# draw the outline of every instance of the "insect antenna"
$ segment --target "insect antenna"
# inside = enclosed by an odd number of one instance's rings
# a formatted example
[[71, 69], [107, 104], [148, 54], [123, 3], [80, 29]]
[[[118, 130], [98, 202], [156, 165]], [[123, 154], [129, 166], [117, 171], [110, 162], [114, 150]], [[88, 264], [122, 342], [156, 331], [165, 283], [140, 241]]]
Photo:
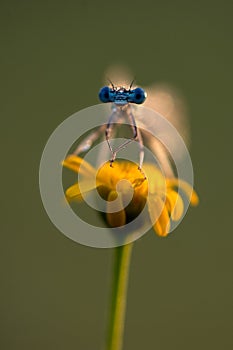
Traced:
[[113, 83], [112, 82], [108, 77], [107, 79], [112, 86], [113, 90], [115, 90], [116, 89]]
[[132, 87], [134, 82], [135, 82], [135, 77], [130, 84], [129, 90], [131, 90]]

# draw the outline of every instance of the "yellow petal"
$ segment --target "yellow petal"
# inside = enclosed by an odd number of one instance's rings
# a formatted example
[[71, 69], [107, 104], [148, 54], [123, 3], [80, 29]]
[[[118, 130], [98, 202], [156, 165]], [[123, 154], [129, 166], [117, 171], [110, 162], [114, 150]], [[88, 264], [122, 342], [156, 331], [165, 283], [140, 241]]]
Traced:
[[168, 210], [164, 202], [161, 197], [157, 196], [150, 196], [148, 200], [148, 209], [153, 226], [154, 229], [157, 234], [158, 235], [164, 237], [168, 235], [170, 228], [170, 220]]
[[83, 180], [78, 183], [76, 183], [67, 189], [65, 195], [66, 193], [66, 198], [69, 202], [74, 201], [74, 200], [79, 201], [83, 200], [83, 196], [95, 188], [95, 184], [93, 181], [87, 180]]
[[167, 208], [171, 216], [172, 220], [177, 221], [180, 219], [183, 213], [184, 209], [184, 204], [182, 199], [180, 195], [176, 191], [172, 190], [168, 190], [166, 197], [166, 200]]
[[157, 222], [156, 222], [154, 227], [157, 234], [160, 236], [164, 237], [168, 235], [170, 228], [170, 220], [168, 212], [166, 207], [165, 205], [160, 216]]
[[189, 200], [190, 200], [190, 204], [193, 206], [197, 206], [199, 203], [199, 199], [197, 194], [194, 190], [192, 186], [186, 182], [182, 180], [176, 179], [168, 179], [167, 182], [167, 186], [170, 187], [177, 187], [181, 189], [186, 195]]
[[77, 156], [73, 155], [69, 155], [62, 163], [63, 166], [75, 172], [85, 176], [92, 176], [96, 174], [96, 170], [87, 162], [81, 158]]
[[126, 222], [126, 216], [122, 201], [121, 194], [116, 192], [117, 191], [111, 191], [108, 196], [107, 203], [107, 208], [106, 213], [107, 211], [106, 217], [107, 215], [107, 221], [111, 227], [117, 227], [124, 226]]
[[195, 190], [193, 190], [191, 195], [190, 202], [192, 206], [197, 206], [199, 203], [199, 198]]
[[143, 171], [145, 171], [146, 177], [148, 181], [149, 191], [151, 194], [156, 193], [165, 193], [166, 187], [166, 183], [165, 178], [160, 170], [155, 166], [151, 164], [146, 163], [143, 167]]

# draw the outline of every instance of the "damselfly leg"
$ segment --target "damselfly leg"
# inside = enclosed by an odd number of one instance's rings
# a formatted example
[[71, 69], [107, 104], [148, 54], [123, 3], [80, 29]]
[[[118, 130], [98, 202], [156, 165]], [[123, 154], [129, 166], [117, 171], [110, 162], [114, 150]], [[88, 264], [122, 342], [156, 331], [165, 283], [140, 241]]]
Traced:
[[102, 125], [96, 130], [92, 132], [85, 138], [81, 142], [77, 147], [73, 153], [74, 155], [78, 155], [81, 153], [88, 151], [92, 146], [94, 142], [100, 138], [103, 134], [105, 129], [105, 125]]
[[[140, 130], [137, 126], [135, 120], [132, 110], [131, 105], [126, 105], [128, 106], [124, 106], [124, 110], [121, 107], [118, 107], [114, 106], [112, 115], [110, 117], [105, 132], [106, 138], [112, 157], [110, 160], [110, 166], [114, 166], [112, 165], [116, 158], [118, 152], [125, 148], [128, 145], [132, 142], [138, 140], [140, 149], [139, 154], [139, 169], [141, 172], [144, 156], [144, 149], [143, 142]], [[119, 122], [121, 118], [119, 117], [123, 111], [124, 111], [124, 115], [128, 118], [130, 126], [131, 126], [133, 134], [133, 136], [129, 139], [124, 142], [120, 145], [119, 145], [114, 151], [110, 141], [111, 132], [113, 128], [113, 123], [116, 118]]]

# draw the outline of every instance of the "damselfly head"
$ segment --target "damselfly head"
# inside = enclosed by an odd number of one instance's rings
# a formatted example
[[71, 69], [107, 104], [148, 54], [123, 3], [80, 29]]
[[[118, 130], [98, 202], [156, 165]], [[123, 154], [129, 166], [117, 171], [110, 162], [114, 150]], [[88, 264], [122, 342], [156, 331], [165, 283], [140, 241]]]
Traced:
[[117, 87], [112, 84], [111, 83], [112, 87], [111, 88], [107, 86], [103, 87], [99, 92], [99, 98], [101, 102], [106, 103], [111, 102], [116, 104], [117, 105], [122, 106], [128, 104], [128, 103], [141, 104], [145, 101], [146, 97], [146, 93], [143, 89], [139, 87], [132, 90], [131, 89], [131, 85], [129, 89], [125, 89], [127, 88], [121, 86]]

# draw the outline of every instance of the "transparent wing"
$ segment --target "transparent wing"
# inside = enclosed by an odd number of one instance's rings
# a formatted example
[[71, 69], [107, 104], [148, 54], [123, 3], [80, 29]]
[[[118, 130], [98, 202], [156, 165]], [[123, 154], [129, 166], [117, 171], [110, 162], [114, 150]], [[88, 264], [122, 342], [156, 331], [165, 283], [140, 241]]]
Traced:
[[170, 122], [177, 130], [183, 139], [188, 148], [190, 144], [190, 130], [188, 114], [187, 108], [186, 104], [185, 99], [178, 90], [171, 86], [167, 84], [154, 84], [145, 88], [147, 92], [147, 99], [144, 104], [144, 106], [152, 109], [160, 114]]

